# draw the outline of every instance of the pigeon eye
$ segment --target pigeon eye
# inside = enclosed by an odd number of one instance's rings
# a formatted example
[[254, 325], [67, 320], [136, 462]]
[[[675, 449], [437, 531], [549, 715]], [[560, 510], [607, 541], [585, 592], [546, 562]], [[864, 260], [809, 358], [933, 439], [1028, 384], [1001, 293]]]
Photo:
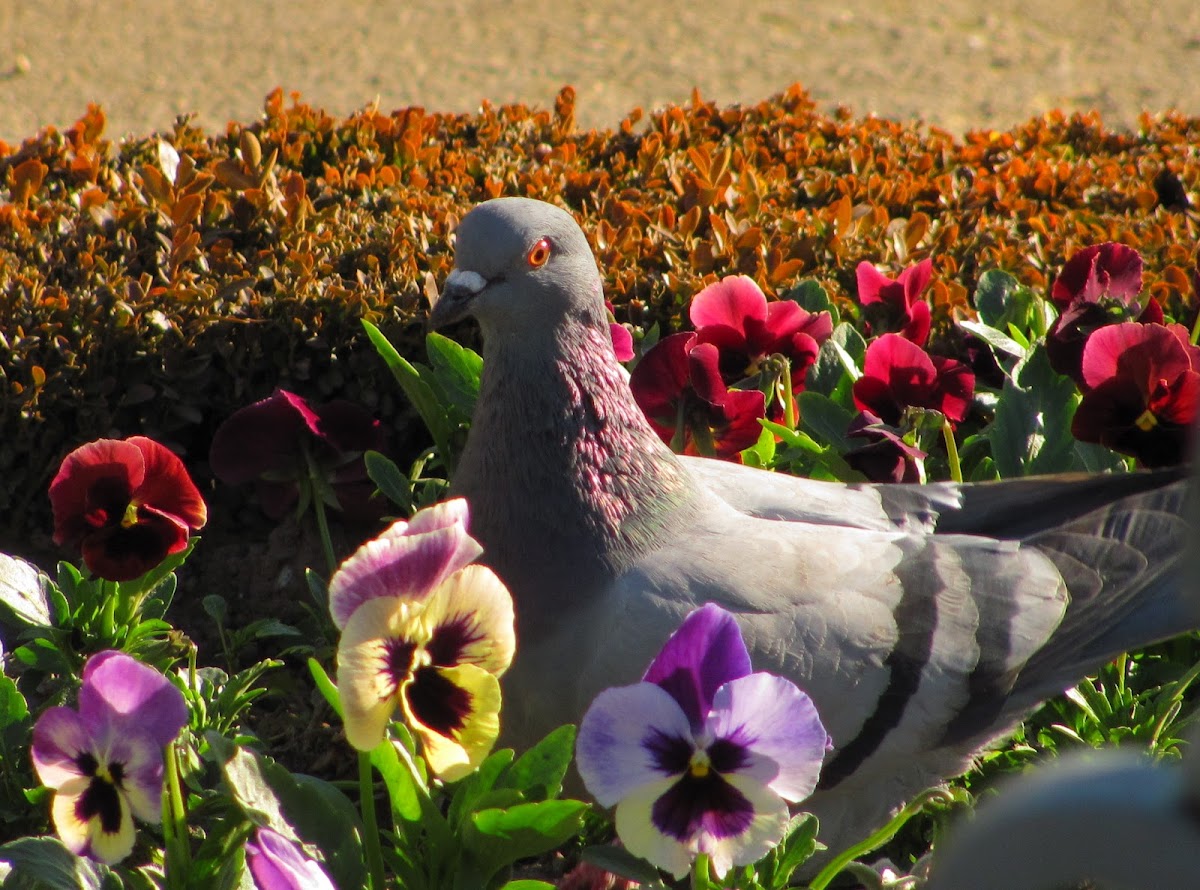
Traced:
[[551, 243], [548, 238], [544, 237], [536, 242], [527, 255], [527, 261], [530, 267], [535, 268], [543, 266], [548, 260], [551, 254]]

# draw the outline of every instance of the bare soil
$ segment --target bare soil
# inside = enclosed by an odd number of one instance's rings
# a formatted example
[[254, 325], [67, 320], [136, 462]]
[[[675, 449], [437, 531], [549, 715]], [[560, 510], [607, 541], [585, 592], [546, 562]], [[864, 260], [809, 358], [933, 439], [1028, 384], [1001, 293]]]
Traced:
[[229, 120], [254, 121], [268, 92], [278, 85], [339, 116], [376, 101], [383, 112], [413, 104], [440, 111], [472, 111], [484, 99], [548, 107], [564, 83], [578, 90], [577, 120], [585, 127], [614, 126], [633, 108], [687, 102], [693, 88], [722, 103], [757, 102], [798, 81], [823, 105], [905, 121], [919, 119], [958, 134], [977, 128], [1006, 129], [1053, 108], [1099, 111], [1108, 125], [1133, 129], [1142, 110], [1200, 115], [1200, 4], [1192, 0], [1070, 0], [1036, 4], [1017, 0], [841, 0], [751, 0], [720, 4], [678, 0], [559, 0], [555, 3], [487, 0], [336, 2], [325, 0], [190, 0], [0, 0], [0, 140], [16, 143], [48, 124], [68, 126], [94, 101], [105, 107], [111, 138], [169, 129], [178, 114], [195, 114], [201, 126], [220, 131]]

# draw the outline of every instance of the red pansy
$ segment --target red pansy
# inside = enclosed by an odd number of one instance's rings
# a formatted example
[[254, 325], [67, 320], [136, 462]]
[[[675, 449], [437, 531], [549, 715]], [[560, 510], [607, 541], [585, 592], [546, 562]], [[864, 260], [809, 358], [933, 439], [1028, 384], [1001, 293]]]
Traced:
[[939, 410], [954, 424], [965, 418], [974, 390], [974, 374], [962, 362], [939, 356], [930, 356], [918, 345], [897, 334], [885, 334], [870, 343], [865, 356], [863, 374], [854, 384], [852, 392], [857, 408], [874, 414], [890, 425], [897, 427], [906, 407], [929, 408]]
[[906, 339], [923, 346], [927, 341], [931, 325], [931, 311], [929, 305], [920, 297], [932, 278], [932, 261], [928, 258], [901, 272], [895, 280], [880, 273], [870, 262], [861, 262], [856, 269], [859, 302], [862, 306], [868, 332], [874, 334], [897, 332]]

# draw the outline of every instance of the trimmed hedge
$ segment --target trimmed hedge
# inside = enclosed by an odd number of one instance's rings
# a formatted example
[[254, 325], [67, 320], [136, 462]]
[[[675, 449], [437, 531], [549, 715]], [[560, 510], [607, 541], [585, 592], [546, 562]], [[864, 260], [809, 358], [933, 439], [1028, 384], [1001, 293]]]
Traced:
[[573, 126], [573, 90], [564, 88], [553, 110], [486, 106], [474, 115], [445, 115], [410, 107], [386, 115], [371, 107], [340, 121], [278, 90], [267, 98], [262, 119], [210, 137], [181, 117], [172, 132], [115, 145], [103, 138], [105, 115], [95, 105], [65, 133], [50, 128], [19, 146], [0, 145], [0, 551], [27, 553], [48, 548], [46, 488], [65, 452], [98, 436], [150, 435], [179, 451], [202, 484], [212, 431], [231, 412], [281, 386], [317, 399], [345, 397], [365, 404], [396, 432], [400, 452], [421, 446], [419, 426], [360, 329], [359, 318], [375, 322], [410, 355], [421, 358], [425, 297], [451, 269], [453, 227], [472, 204], [510, 193], [560, 201], [576, 213], [592, 240], [618, 320], [679, 328], [679, 310], [703, 284], [730, 273], [751, 274], [769, 294], [784, 293], [801, 278], [816, 277], [853, 316], [854, 268], [863, 259], [894, 268], [932, 256], [935, 332], [970, 312], [967, 299], [982, 271], [998, 266], [1044, 292], [1066, 256], [1089, 244], [1114, 239], [1138, 248], [1145, 260], [1146, 290], [1189, 326], [1196, 316], [1200, 118], [1143, 116], [1138, 133], [1109, 132], [1095, 115], [1046, 114], [1008, 132], [971, 132], [960, 140], [941, 130], [839, 113], [823, 116], [799, 86], [759, 105], [721, 108], [700, 99], [648, 115], [637, 109], [614, 130], [579, 131]]

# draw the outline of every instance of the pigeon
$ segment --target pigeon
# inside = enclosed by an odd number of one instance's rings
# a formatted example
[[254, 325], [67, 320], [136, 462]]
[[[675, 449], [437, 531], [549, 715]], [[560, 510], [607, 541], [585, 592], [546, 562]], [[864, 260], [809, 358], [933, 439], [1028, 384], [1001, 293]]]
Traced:
[[872, 485], [805, 480], [723, 461], [674, 455], [644, 419], [613, 352], [598, 266], [586, 238], [570, 212], [528, 198], [498, 198], [472, 208], [457, 227], [454, 265], [429, 316], [435, 328], [472, 316], [481, 328], [484, 361], [479, 399], [450, 490], [470, 503], [470, 531], [514, 597], [519, 649], [504, 684], [503, 741], [521, 749], [563, 723], [577, 723], [596, 694], [607, 687], [637, 682], [663, 643], [692, 609], [711, 601], [737, 616], [755, 669], [788, 677], [812, 698], [831, 739], [817, 792], [801, 806], [820, 818], [820, 837], [834, 852], [860, 840], [914, 794], [964, 772], [978, 753], [1012, 730], [1032, 709], [1124, 651], [1200, 627], [1200, 596], [1179, 583], [1184, 546], [1194, 540], [1183, 511], [1187, 484], [1180, 470], [980, 484]]

